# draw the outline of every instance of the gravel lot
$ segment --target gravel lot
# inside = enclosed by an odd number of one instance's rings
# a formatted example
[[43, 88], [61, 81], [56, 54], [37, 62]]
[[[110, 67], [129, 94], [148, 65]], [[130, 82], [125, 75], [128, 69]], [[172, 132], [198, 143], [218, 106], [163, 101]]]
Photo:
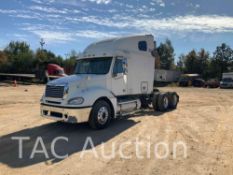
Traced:
[[[233, 90], [188, 88], [161, 88], [162, 91], [170, 90], [175, 91], [180, 95], [180, 103], [176, 110], [165, 113], [154, 112], [151, 110], [144, 111], [131, 116], [113, 121], [109, 128], [104, 130], [96, 131], [90, 129], [87, 124], [80, 124], [76, 125], [60, 123], [41, 118], [39, 114], [39, 100], [44, 90], [44, 86], [30, 85], [26, 86], [12, 87], [5, 85], [0, 85], [0, 175], [23, 174], [49, 175], [106, 174], [172, 174], [176, 175], [185, 174], [205, 174], [209, 175], [220, 174], [233, 174]], [[136, 137], [145, 143], [151, 143], [152, 147], [158, 143], [163, 142], [169, 144], [169, 153], [167, 157], [163, 159], [158, 158], [152, 153], [148, 159], [147, 144], [142, 144], [140, 148], [140, 153], [143, 158], [138, 158], [135, 152], [135, 147]], [[108, 155], [112, 152], [113, 144], [115, 144], [115, 148], [116, 156], [108, 158], [101, 156], [96, 157], [93, 151], [88, 153], [82, 151], [87, 137], [90, 137], [93, 141], [96, 155], [101, 155], [103, 148]], [[44, 154], [35, 154], [34, 158], [30, 159], [33, 148], [38, 137], [42, 137], [46, 149], [49, 157], [47, 159]], [[52, 153], [51, 146], [53, 139], [59, 136], [67, 137], [70, 141], [59, 140], [55, 147], [56, 153], [60, 155], [69, 154], [69, 157], [62, 159], [55, 158]], [[183, 149], [177, 149], [177, 155], [175, 159], [174, 156], [173, 144], [181, 141], [187, 145], [187, 157], [183, 157]], [[30, 139], [23, 142], [23, 152], [22, 159], [18, 158], [19, 150], [18, 141], [11, 138], [16, 136], [30, 137]], [[121, 143], [132, 143], [124, 145], [124, 154], [130, 157], [129, 159], [123, 158], [119, 153]], [[161, 146], [158, 152], [161, 155], [167, 152]], [[40, 145], [37, 149], [42, 149]]]

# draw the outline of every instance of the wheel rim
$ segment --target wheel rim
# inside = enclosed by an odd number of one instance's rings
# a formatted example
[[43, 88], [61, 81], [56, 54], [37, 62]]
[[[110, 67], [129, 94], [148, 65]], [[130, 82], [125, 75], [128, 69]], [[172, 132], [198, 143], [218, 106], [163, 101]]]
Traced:
[[175, 106], [176, 105], [178, 100], [176, 95], [173, 95], [173, 105]]
[[167, 109], [169, 104], [169, 101], [167, 97], [164, 97], [163, 102], [164, 102], [163, 105], [164, 103], [164, 108]]
[[109, 113], [107, 107], [101, 107], [98, 112], [97, 116], [98, 122], [99, 123], [102, 125], [103, 125], [107, 122], [109, 115]]

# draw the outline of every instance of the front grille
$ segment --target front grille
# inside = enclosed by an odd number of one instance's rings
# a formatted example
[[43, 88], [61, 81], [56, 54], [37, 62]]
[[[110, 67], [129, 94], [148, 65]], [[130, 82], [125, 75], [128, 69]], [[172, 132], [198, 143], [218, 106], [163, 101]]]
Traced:
[[59, 98], [63, 98], [64, 92], [64, 86], [57, 86], [47, 85], [46, 88], [45, 93], [45, 97]]

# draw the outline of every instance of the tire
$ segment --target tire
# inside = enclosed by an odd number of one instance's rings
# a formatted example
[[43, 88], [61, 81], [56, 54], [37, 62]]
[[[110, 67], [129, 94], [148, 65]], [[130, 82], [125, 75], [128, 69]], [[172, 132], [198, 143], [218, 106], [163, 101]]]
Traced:
[[158, 96], [161, 94], [159, 92], [155, 92], [153, 95], [152, 100], [152, 105], [155, 112], [158, 108], [158, 102], [157, 104], [158, 100]]
[[101, 101], [97, 101], [93, 106], [93, 110], [92, 108], [91, 114], [89, 118], [89, 126], [93, 129], [103, 129], [107, 127], [109, 125], [112, 118], [112, 111], [110, 106], [106, 101], [102, 100], [99, 100]]
[[176, 92], [172, 92], [170, 93], [169, 94], [169, 108], [172, 109], [176, 109], [177, 107], [177, 105], [179, 101], [179, 97], [177, 93]]
[[158, 110], [159, 111], [164, 112], [168, 110], [169, 106], [169, 95], [166, 93], [161, 93], [163, 94], [159, 94], [157, 102]]

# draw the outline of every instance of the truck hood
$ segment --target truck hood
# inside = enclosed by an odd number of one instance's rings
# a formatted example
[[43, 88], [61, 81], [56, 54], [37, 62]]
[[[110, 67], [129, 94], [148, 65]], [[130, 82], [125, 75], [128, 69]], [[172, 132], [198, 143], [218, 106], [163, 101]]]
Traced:
[[88, 75], [72, 75], [70, 76], [62, 77], [51, 81], [47, 83], [49, 84], [47, 85], [68, 85], [79, 82], [83, 80], [88, 79]]
[[49, 82], [48, 85], [54, 85], [54, 86], [58, 85], [62, 85], [67, 86], [71, 88], [75, 86], [76, 87], [83, 89], [85, 89], [87, 87], [98, 86], [105, 87], [106, 85], [106, 75], [90, 75], [84, 74], [86, 75], [73, 75], [65, 77], [60, 78]]

